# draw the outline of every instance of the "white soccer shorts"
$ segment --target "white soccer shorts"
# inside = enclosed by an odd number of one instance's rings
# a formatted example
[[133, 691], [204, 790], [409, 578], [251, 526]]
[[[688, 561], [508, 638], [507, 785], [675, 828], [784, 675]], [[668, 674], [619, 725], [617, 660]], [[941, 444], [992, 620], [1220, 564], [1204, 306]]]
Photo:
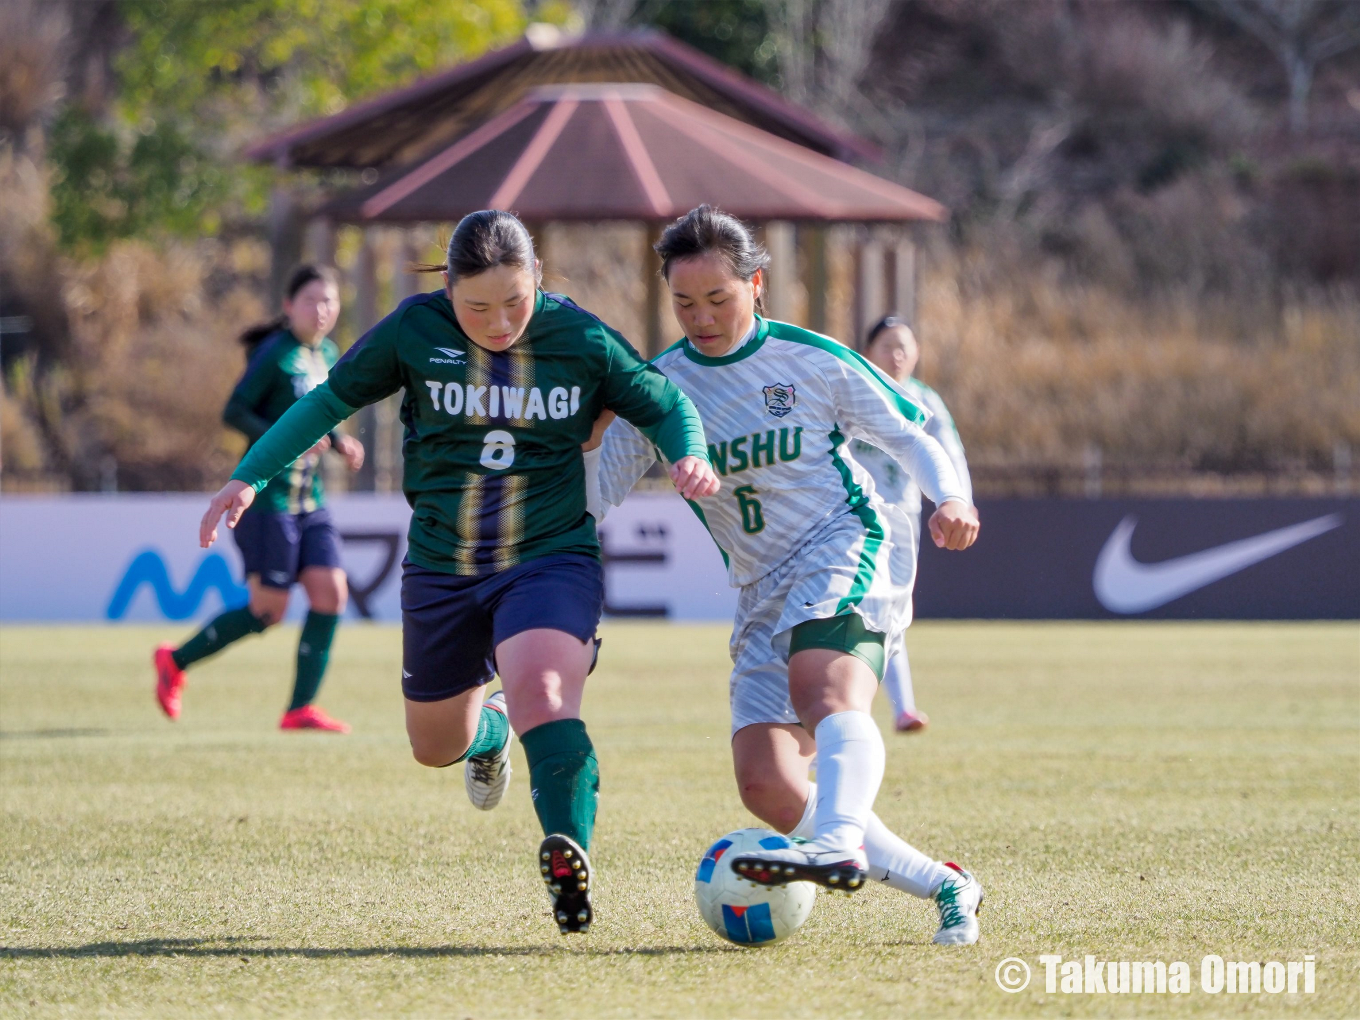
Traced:
[[[891, 656], [901, 644], [901, 634], [910, 621], [917, 552], [909, 519], [894, 507], [875, 504], [873, 510], [883, 537], [876, 545], [868, 528], [859, 518], [849, 513], [830, 522], [778, 568], [741, 590], [729, 650], [735, 666], [729, 682], [733, 732], [756, 723], [798, 724], [790, 699], [787, 662], [792, 628], [802, 623], [857, 611], [869, 629], [887, 635], [885, 654]], [[894, 533], [906, 540], [894, 542]]]

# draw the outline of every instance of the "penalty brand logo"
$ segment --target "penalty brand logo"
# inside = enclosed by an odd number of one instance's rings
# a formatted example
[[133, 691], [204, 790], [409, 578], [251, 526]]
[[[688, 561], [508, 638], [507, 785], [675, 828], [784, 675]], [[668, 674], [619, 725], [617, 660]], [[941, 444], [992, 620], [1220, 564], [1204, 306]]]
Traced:
[[447, 348], [438, 347], [434, 349], [445, 356], [441, 358], [437, 357], [430, 357], [429, 362], [438, 364], [461, 365], [466, 364], [465, 360], [466, 352], [460, 350]]
[[235, 608], [248, 603], [249, 595], [247, 589], [237, 583], [226, 560], [214, 552], [203, 557], [185, 589], [178, 592], [171, 582], [165, 562], [157, 551], [148, 549], [141, 552], [133, 559], [115, 590], [106, 610], [106, 619], [120, 620], [143, 585], [150, 585], [160, 610], [168, 619], [177, 621], [188, 619], [196, 613], [209, 590], [216, 590], [226, 608]]
[[1096, 597], [1107, 610], [1123, 615], [1142, 613], [1164, 605], [1341, 526], [1343, 518], [1338, 514], [1331, 514], [1198, 552], [1155, 563], [1142, 563], [1134, 559], [1131, 550], [1132, 536], [1137, 524], [1136, 515], [1126, 516], [1117, 526], [1099, 553], [1094, 567], [1093, 586]]

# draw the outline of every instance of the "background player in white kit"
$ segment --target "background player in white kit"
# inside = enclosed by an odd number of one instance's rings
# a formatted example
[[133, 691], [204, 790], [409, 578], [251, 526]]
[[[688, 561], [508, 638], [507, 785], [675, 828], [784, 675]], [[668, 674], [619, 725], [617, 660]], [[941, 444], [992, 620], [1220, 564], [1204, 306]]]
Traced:
[[[919, 357], [919, 346], [914, 334], [904, 320], [890, 314], [874, 325], [867, 335], [864, 351], [866, 357], [905, 390], [914, 402], [932, 413], [924, 428], [945, 450], [970, 501], [972, 497], [972, 486], [963, 446], [951, 416], [938, 393], [912, 376]], [[884, 501], [896, 505], [906, 516], [912, 528], [911, 544], [918, 549], [922, 498], [921, 490], [906, 470], [882, 450], [860, 439], [851, 444], [853, 455], [873, 477], [876, 489]], [[905, 639], [897, 650], [887, 661], [883, 678], [883, 687], [894, 708], [895, 729], [899, 732], [913, 732], [924, 728], [929, 722], [928, 715], [917, 709]]]
[[[731, 643], [734, 666], [730, 687], [734, 766], [743, 803], [768, 825], [807, 841], [734, 858], [731, 866], [753, 881], [775, 885], [803, 879], [851, 891], [869, 876], [937, 903], [940, 913], [939, 944], [970, 944], [978, 939], [979, 883], [959, 867], [934, 861], [893, 835], [871, 811], [884, 771], [884, 742], [869, 712], [885, 660], [885, 646], [909, 621], [916, 548], [901, 512], [873, 497], [870, 478], [844, 449], [851, 438], [864, 438], [903, 463], [939, 508], [929, 523], [937, 545], [963, 550], [977, 537], [977, 517], [944, 451], [922, 428], [929, 415], [862, 357], [832, 339], [756, 315], [767, 257], [739, 220], [703, 205], [669, 226], [656, 246], [685, 337], [653, 362], [695, 403], [704, 424], [712, 465], [724, 478], [720, 493], [690, 502], [724, 554], [731, 584], [741, 590]], [[617, 506], [657, 456], [656, 448], [625, 422], [610, 425], [597, 458], [603, 500]], [[815, 754], [819, 783], [808, 782]]]

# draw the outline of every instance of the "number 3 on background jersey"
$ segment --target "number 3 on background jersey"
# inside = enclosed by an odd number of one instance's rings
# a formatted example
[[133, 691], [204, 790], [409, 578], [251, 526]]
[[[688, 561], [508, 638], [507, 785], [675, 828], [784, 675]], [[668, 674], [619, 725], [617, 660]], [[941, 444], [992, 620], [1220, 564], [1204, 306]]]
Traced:
[[742, 526], [744, 531], [749, 534], [757, 534], [764, 530], [765, 525], [760, 501], [754, 498], [758, 494], [752, 485], [743, 485], [734, 490], [742, 517]]
[[492, 430], [484, 436], [484, 446], [480, 456], [480, 462], [483, 467], [493, 470], [505, 470], [510, 468], [514, 462], [515, 442], [513, 435], [503, 430]]

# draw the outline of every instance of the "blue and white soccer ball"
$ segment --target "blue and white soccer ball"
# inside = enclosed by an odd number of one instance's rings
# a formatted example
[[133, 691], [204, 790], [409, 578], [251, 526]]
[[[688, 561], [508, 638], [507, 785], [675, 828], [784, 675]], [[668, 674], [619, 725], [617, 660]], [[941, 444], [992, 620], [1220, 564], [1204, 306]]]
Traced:
[[732, 870], [730, 863], [737, 855], [761, 849], [783, 848], [791, 845], [787, 837], [764, 828], [745, 828], [726, 834], [708, 849], [699, 864], [695, 884], [695, 896], [701, 915], [712, 930], [727, 941], [746, 946], [767, 946], [779, 943], [794, 933], [809, 917], [815, 901], [817, 886], [809, 882], [797, 882], [775, 887], [764, 886], [745, 879]]

